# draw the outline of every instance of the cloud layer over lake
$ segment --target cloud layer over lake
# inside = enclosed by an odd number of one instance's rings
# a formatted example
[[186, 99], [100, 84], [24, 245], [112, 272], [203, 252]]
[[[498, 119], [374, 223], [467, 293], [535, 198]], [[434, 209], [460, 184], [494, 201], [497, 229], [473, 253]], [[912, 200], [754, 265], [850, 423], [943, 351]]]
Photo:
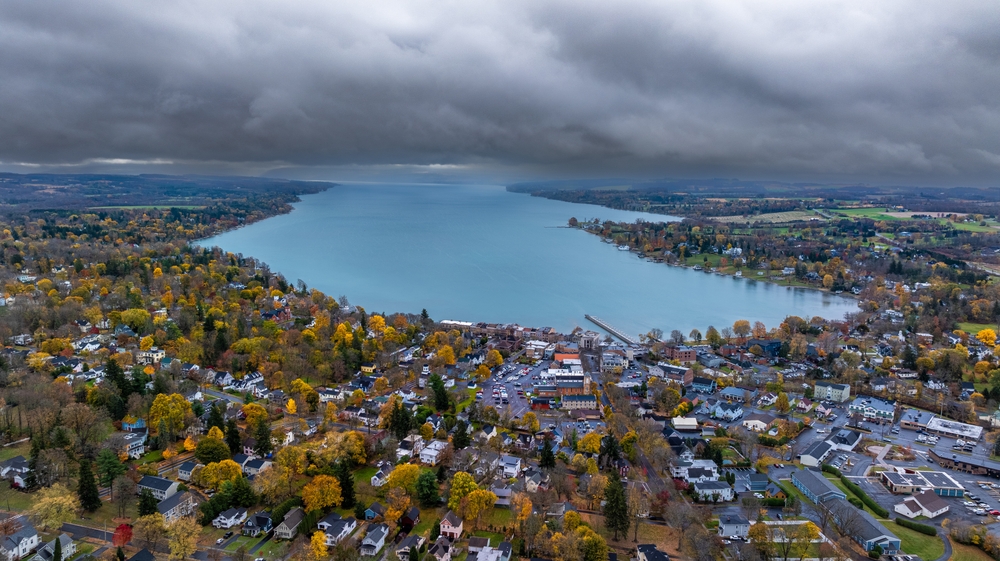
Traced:
[[272, 169], [417, 169], [462, 173], [607, 175], [611, 174], [712, 175], [956, 184], [991, 183], [1000, 170], [1000, 4], [994, 1], [921, 3], [894, 1], [620, 1], [606, 2], [505, 0], [489, 2], [403, 0], [379, 2], [322, 1], [30, 2], [0, 0], [0, 161], [4, 169], [58, 169], [55, 165], [128, 165], [177, 171], [214, 169], [256, 173]]

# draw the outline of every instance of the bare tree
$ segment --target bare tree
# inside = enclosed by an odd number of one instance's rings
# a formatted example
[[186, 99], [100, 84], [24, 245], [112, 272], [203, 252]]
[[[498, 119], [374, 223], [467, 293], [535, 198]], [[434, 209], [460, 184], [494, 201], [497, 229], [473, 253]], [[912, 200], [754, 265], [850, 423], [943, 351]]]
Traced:
[[760, 519], [762, 508], [762, 502], [754, 496], [749, 496], [749, 495], [742, 498], [740, 507], [743, 515], [752, 523]]

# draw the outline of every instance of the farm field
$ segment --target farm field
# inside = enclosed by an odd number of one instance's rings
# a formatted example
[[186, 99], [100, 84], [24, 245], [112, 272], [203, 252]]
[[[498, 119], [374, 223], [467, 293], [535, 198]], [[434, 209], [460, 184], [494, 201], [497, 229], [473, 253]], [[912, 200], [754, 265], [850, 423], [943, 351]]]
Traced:
[[827, 221], [812, 211], [795, 210], [783, 212], [769, 213], [749, 216], [739, 215], [723, 216], [711, 217], [711, 220], [724, 223], [751, 223], [755, 222], [772, 223], [781, 223], [810, 220]]

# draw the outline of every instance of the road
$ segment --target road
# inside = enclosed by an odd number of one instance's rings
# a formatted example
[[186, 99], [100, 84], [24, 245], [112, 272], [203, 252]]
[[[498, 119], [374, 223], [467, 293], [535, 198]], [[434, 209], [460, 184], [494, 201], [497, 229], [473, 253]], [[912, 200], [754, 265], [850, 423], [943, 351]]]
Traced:
[[201, 389], [202, 393], [218, 398], [224, 399], [240, 405], [243, 405], [244, 402], [241, 396], [237, 396], [213, 389]]

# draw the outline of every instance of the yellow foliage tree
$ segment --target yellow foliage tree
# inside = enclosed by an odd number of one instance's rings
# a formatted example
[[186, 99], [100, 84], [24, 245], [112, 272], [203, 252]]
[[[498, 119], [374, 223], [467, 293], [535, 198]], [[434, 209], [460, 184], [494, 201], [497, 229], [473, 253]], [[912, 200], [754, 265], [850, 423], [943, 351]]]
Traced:
[[448, 507], [452, 510], [459, 510], [463, 499], [472, 492], [479, 488], [472, 476], [468, 472], [458, 471], [452, 479], [448, 503]]
[[996, 332], [992, 329], [983, 329], [977, 333], [976, 337], [980, 342], [988, 347], [992, 347], [996, 346], [997, 336]]
[[312, 534], [310, 541], [309, 554], [310, 561], [318, 561], [327, 556], [327, 549], [325, 533], [321, 531], [317, 531]]
[[577, 451], [587, 453], [596, 454], [600, 452], [600, 446], [602, 435], [595, 432], [590, 432], [577, 441]]
[[[185, 451], [194, 451], [197, 445], [192, 436], [188, 436], [183, 443]], [[218, 427], [212, 427], [217, 428]]]
[[29, 510], [29, 515], [44, 529], [58, 529], [64, 523], [76, 517], [81, 507], [80, 502], [75, 493], [60, 483], [55, 483], [50, 487], [39, 490], [32, 499], [32, 505]]
[[214, 426], [209, 429], [207, 436], [209, 438], [214, 438], [224, 442], [224, 433], [218, 426]]
[[408, 492], [413, 492], [415, 488], [416, 482], [420, 474], [420, 468], [415, 464], [402, 464], [395, 467], [386, 480], [386, 486], [390, 489], [397, 487], [402, 488]]
[[390, 527], [390, 533], [395, 529], [399, 520], [410, 506], [410, 498], [406, 491], [401, 487], [394, 487], [388, 492], [386, 500], [387, 506], [383, 521]]
[[185, 559], [191, 557], [197, 549], [197, 541], [201, 531], [201, 527], [193, 517], [189, 516], [185, 516], [176, 519], [167, 525], [168, 544], [170, 552], [170, 559]]
[[150, 407], [149, 414], [149, 424], [151, 431], [158, 435], [162, 421], [167, 430], [174, 434], [180, 433], [184, 428], [187, 415], [193, 415], [191, 405], [180, 393], [168, 394], [158, 394]]
[[248, 426], [253, 427], [257, 426], [261, 420], [266, 421], [268, 418], [268, 413], [264, 407], [256, 403], [250, 403], [244, 405], [242, 408]]
[[145, 336], [140, 339], [140, 350], [144, 351], [148, 351], [153, 347], [154, 340], [152, 336]]
[[521, 420], [521, 424], [524, 429], [534, 433], [540, 431], [540, 424], [534, 412], [528, 410], [523, 416]]
[[201, 472], [201, 484], [207, 487], [211, 487], [219, 490], [224, 482], [229, 481], [234, 481], [242, 477], [242, 470], [241, 466], [232, 460], [228, 459], [220, 462], [214, 462], [210, 463], [203, 468]]
[[464, 502], [466, 503], [465, 514], [465, 519], [472, 521], [473, 529], [478, 529], [483, 519], [487, 517], [492, 511], [497, 500], [497, 496], [492, 492], [485, 489], [476, 489], [468, 494]]
[[286, 405], [286, 408], [289, 414], [296, 414], [297, 410], [297, 405], [294, 399], [289, 398]]
[[432, 423], [426, 422], [420, 426], [419, 430], [421, 437], [427, 440], [431, 440], [434, 435], [434, 429]]
[[306, 512], [311, 512], [317, 510], [324, 510], [330, 507], [338, 507], [342, 502], [342, 490], [337, 478], [326, 475], [318, 475], [302, 489], [302, 497]]
[[483, 364], [489, 368], [494, 368], [501, 365], [503, 362], [503, 356], [499, 351], [495, 349], [491, 349], [486, 356]]
[[389, 388], [389, 384], [387, 378], [381, 376], [376, 378], [374, 382], [374, 391], [379, 394], [385, 393]]

